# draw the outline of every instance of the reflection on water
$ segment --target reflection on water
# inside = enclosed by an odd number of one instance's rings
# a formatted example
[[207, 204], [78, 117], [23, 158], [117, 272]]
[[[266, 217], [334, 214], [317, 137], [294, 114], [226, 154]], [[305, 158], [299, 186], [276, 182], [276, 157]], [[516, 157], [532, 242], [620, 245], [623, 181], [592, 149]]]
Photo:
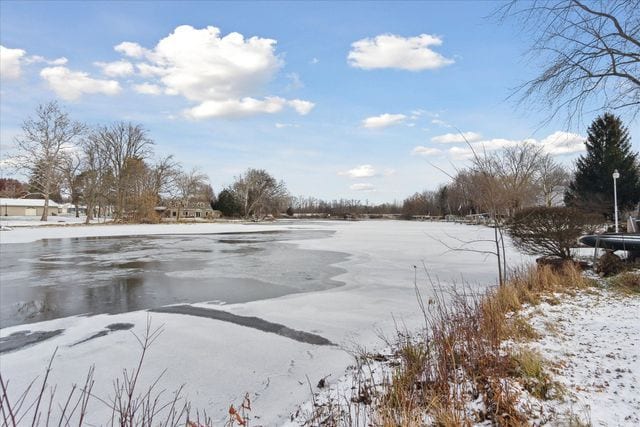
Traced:
[[214, 301], [234, 303], [281, 296], [286, 294], [327, 289], [341, 284], [330, 279], [343, 271], [331, 265], [344, 259], [346, 255], [336, 252], [301, 250], [295, 245], [280, 243], [285, 240], [328, 237], [331, 231], [293, 231], [224, 235], [188, 235], [78, 238], [45, 240], [24, 244], [0, 245], [0, 327], [4, 327], [81, 314], [116, 313], [158, 307], [169, 304]]

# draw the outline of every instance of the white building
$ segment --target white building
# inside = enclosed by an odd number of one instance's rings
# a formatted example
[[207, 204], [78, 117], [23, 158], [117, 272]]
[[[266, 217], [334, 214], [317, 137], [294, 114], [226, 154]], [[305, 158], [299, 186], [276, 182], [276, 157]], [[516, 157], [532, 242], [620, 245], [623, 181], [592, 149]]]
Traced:
[[[44, 209], [44, 199], [24, 199], [4, 198], [0, 198], [0, 216], [41, 216]], [[61, 206], [57, 203], [49, 199], [48, 215], [58, 215], [61, 211]]]

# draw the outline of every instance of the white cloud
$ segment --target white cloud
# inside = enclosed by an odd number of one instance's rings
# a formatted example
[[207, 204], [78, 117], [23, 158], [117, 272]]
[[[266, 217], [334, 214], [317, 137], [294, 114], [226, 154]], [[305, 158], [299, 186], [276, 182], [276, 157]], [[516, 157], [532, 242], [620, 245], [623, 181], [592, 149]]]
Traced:
[[436, 125], [448, 128], [449, 128], [453, 127], [445, 121], [437, 118], [435, 118], [431, 120], [431, 123]]
[[137, 93], [151, 95], [158, 95], [162, 93], [162, 89], [157, 85], [146, 82], [145, 83], [133, 85], [134, 89]]
[[377, 172], [373, 166], [368, 164], [364, 164], [366, 165], [361, 165], [347, 171], [339, 172], [338, 175], [345, 176], [352, 178], [360, 178], [371, 177], [375, 176]]
[[295, 127], [296, 128], [300, 127], [300, 125], [296, 124], [282, 123], [276, 122], [275, 125], [275, 127], [279, 129]]
[[452, 147], [448, 150], [451, 157], [457, 160], [462, 160], [469, 159], [473, 157], [473, 151], [468, 147]]
[[441, 150], [436, 148], [421, 146], [416, 146], [412, 151], [413, 156], [414, 155], [429, 156], [440, 154]]
[[239, 33], [232, 33], [222, 36], [218, 28], [210, 26], [203, 29], [197, 29], [187, 25], [183, 25], [176, 28], [170, 35], [159, 41], [155, 48], [147, 53], [146, 58], [157, 73], [162, 75], [161, 80], [167, 88], [191, 100], [197, 101], [222, 100], [246, 96], [260, 88], [272, 78], [282, 65], [281, 61], [275, 54], [275, 40], [253, 37], [246, 39]]
[[559, 131], [557, 131], [542, 140], [541, 143], [543, 145], [545, 152], [555, 155], [576, 153], [581, 152], [586, 150], [584, 142], [585, 142], [585, 138], [577, 134]]
[[114, 50], [127, 56], [135, 58], [140, 58], [144, 56], [148, 51], [142, 47], [138, 43], [128, 42], [122, 42], [114, 47]]
[[365, 69], [394, 68], [415, 71], [430, 69], [437, 69], [455, 62], [451, 59], [447, 58], [429, 48], [433, 46], [438, 46], [442, 45], [442, 39], [436, 36], [424, 34], [414, 37], [403, 37], [391, 34], [384, 34], [371, 38], [366, 38], [352, 43], [352, 48], [347, 57], [349, 64], [354, 67]]
[[485, 152], [489, 152], [526, 143], [542, 148], [543, 152], [553, 155], [559, 155], [576, 153], [585, 151], [584, 142], [585, 138], [577, 134], [560, 131], [556, 131], [541, 140], [537, 140], [532, 138], [519, 140], [515, 140], [499, 138], [473, 142], [470, 147], [452, 147], [449, 151], [450, 155], [456, 159], [468, 159], [473, 157], [473, 149], [479, 156]]
[[287, 101], [288, 105], [295, 109], [296, 112], [301, 115], [306, 115], [316, 106], [313, 102], [297, 99]]
[[314, 57], [309, 61], [311, 62], [309, 63], [314, 65], [319, 63], [321, 61], [318, 58]]
[[95, 62], [94, 65], [100, 67], [102, 71], [106, 76], [113, 77], [121, 77], [130, 75], [134, 73], [134, 69], [133, 65], [129, 62], [125, 60], [119, 60], [121, 61], [107, 62]]
[[103, 80], [91, 78], [87, 73], [72, 71], [65, 67], [58, 66], [56, 67], [48, 67], [41, 69], [40, 76], [47, 81], [49, 86], [57, 95], [66, 100], [71, 101], [76, 100], [85, 94], [95, 94], [99, 93], [107, 95], [113, 95], [118, 94], [121, 90], [119, 83], [114, 80]]
[[403, 114], [390, 114], [386, 113], [381, 115], [365, 118], [362, 122], [362, 126], [366, 128], [384, 128], [390, 126], [400, 124], [408, 117]]
[[431, 141], [435, 143], [447, 144], [452, 143], [459, 143], [472, 142], [481, 139], [481, 134], [474, 132], [465, 132], [463, 133], [449, 133], [437, 136], [431, 138]]
[[201, 119], [223, 117], [235, 118], [244, 117], [261, 113], [268, 113], [273, 114], [281, 111], [286, 104], [286, 100], [279, 97], [268, 97], [263, 100], [247, 97], [241, 99], [213, 100], [205, 101], [195, 107], [185, 111], [185, 115], [193, 119]]
[[145, 63], [136, 63], [136, 67], [140, 76], [145, 77], [153, 77], [162, 76], [164, 73], [164, 69], [161, 67], [155, 66]]
[[49, 60], [42, 56], [38, 55], [33, 55], [25, 58], [25, 63], [29, 64], [36, 63], [45, 63], [48, 65], [57, 66], [64, 65], [68, 63], [68, 59], [66, 57], [62, 57], [51, 60]]
[[26, 53], [26, 51], [22, 49], [17, 49], [7, 48], [0, 45], [0, 76], [4, 79], [18, 79], [21, 74], [21, 59]]
[[68, 60], [66, 57], [61, 57], [53, 60], [47, 61], [46, 60], [47, 64], [57, 66], [63, 65], [67, 64]]
[[467, 146], [461, 147], [452, 147], [449, 151], [453, 158], [458, 159], [468, 159], [473, 157], [474, 150], [477, 155], [482, 155], [486, 152], [490, 152], [509, 147], [515, 146], [524, 142], [535, 143], [536, 141], [531, 139], [523, 140], [512, 140], [500, 138], [494, 138], [494, 139], [478, 141], [471, 144], [471, 147]]
[[[165, 94], [182, 96], [199, 104], [185, 113], [192, 118], [239, 117], [263, 113], [272, 113], [281, 111], [286, 104], [302, 115], [308, 114], [315, 105], [311, 102], [297, 99], [289, 100], [274, 96], [266, 96], [263, 100], [258, 99], [263, 92], [266, 85], [282, 67], [283, 61], [275, 53], [276, 41], [268, 38], [253, 37], [247, 38], [235, 31], [223, 36], [219, 28], [209, 26], [200, 30], [185, 24], [174, 29], [172, 33], [160, 40], [153, 49], [147, 49], [134, 42], [124, 42], [116, 46], [115, 50], [127, 56], [141, 59], [135, 64], [140, 76], [152, 79], [154, 84], [161, 86]], [[297, 74], [291, 74], [294, 84], [302, 84]]]
[[373, 191], [376, 189], [375, 188], [372, 184], [368, 183], [355, 183], [350, 186], [349, 189], [355, 191]]
[[383, 175], [386, 177], [395, 175], [396, 171], [397, 170], [390, 168], [388, 168], [383, 171]]
[[292, 90], [300, 89], [304, 87], [304, 84], [301, 79], [298, 73], [289, 73], [285, 76], [290, 80], [290, 82], [287, 86], [287, 89]]

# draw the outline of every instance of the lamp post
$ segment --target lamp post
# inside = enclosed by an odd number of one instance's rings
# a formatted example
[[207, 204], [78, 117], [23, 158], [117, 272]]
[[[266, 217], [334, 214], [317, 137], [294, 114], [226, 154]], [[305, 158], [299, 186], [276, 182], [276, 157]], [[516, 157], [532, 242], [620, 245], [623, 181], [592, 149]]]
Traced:
[[620, 176], [620, 175], [617, 169], [615, 169], [612, 176], [613, 176], [614, 190], [614, 214], [615, 228], [615, 232], [618, 233], [618, 217], [617, 196], [617, 192], [616, 181]]

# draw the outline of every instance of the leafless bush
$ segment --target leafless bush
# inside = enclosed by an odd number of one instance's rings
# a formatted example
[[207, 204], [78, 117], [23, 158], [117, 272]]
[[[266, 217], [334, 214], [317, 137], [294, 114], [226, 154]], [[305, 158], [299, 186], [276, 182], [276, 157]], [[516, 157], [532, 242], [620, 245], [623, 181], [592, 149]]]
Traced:
[[[92, 391], [95, 385], [94, 366], [90, 368], [82, 385], [74, 384], [68, 394], [58, 398], [57, 386], [49, 384], [49, 377], [57, 350], [51, 357], [40, 385], [36, 388], [37, 378], [32, 381], [27, 388], [18, 394], [9, 389], [9, 382], [0, 374], [0, 413], [2, 417], [1, 427], [32, 426], [56, 426], [84, 425], [90, 412], [89, 406], [95, 404], [104, 405], [112, 412], [109, 418], [100, 424], [124, 427], [141, 426], [145, 427], [158, 426], [166, 427], [177, 426], [204, 427], [213, 426], [213, 421], [203, 412], [196, 411], [192, 414], [190, 403], [185, 400], [182, 394], [183, 386], [170, 393], [161, 388], [161, 381], [166, 370], [156, 377], [146, 389], [141, 389], [140, 380], [146, 354], [150, 347], [163, 331], [162, 327], [152, 328], [150, 318], [148, 318], [144, 334], [140, 336], [133, 334], [140, 346], [141, 352], [136, 366], [131, 370], [123, 370], [122, 376], [113, 381], [113, 395], [105, 398], [96, 395]], [[237, 416], [236, 421], [239, 425], [248, 426], [248, 418], [243, 412], [251, 407], [247, 400], [242, 405], [243, 417]]]
[[572, 250], [577, 244], [577, 239], [585, 230], [589, 229], [602, 222], [602, 218], [597, 215], [590, 215], [576, 209], [564, 207], [535, 207], [522, 210], [516, 213], [508, 225], [508, 232], [517, 248], [528, 254], [557, 257], [569, 260], [572, 256]]

